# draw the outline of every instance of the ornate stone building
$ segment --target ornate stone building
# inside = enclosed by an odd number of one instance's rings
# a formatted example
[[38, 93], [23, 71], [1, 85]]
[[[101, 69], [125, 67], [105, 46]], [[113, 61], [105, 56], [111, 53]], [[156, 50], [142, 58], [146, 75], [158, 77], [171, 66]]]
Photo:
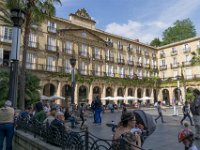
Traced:
[[[95, 96], [105, 97], [110, 96], [116, 97], [121, 96], [125, 97], [130, 96], [142, 98], [146, 96], [151, 97], [151, 104], [159, 98], [160, 99], [167, 98], [161, 94], [165, 88], [161, 86], [157, 79], [158, 75], [158, 65], [160, 70], [159, 77], [165, 79], [166, 75], [172, 76], [172, 73], [169, 73], [162, 68], [165, 64], [160, 66], [157, 64], [165, 60], [160, 58], [161, 52], [166, 52], [167, 63], [174, 60], [171, 57], [170, 49], [189, 42], [198, 41], [200, 38], [194, 38], [194, 40], [188, 40], [158, 48], [152, 47], [142, 43], [137, 40], [130, 39], [105, 32], [96, 28], [96, 23], [88, 14], [85, 9], [80, 9], [75, 13], [69, 15], [69, 20], [56, 17], [47, 20], [41, 25], [32, 25], [32, 29], [29, 37], [27, 59], [27, 69], [41, 78], [41, 95], [51, 96], [54, 95], [66, 97], [67, 101], [70, 101], [71, 89], [71, 71], [70, 58], [74, 57], [76, 58], [75, 75], [76, 84], [75, 89], [75, 103], [90, 103]], [[12, 39], [12, 28], [4, 26], [0, 26], [0, 66], [9, 66], [9, 61]], [[171, 92], [171, 86], [166, 86], [168, 91]], [[126, 103], [132, 103], [132, 101], [125, 100]], [[20, 51], [21, 56], [20, 61], [22, 58], [22, 51]], [[109, 101], [103, 101], [103, 103], [107, 103]], [[169, 72], [174, 70], [170, 68]], [[171, 93], [170, 93], [169, 99], [171, 99]], [[62, 101], [57, 101], [58, 103], [62, 103]], [[121, 101], [116, 101], [116, 103]]]

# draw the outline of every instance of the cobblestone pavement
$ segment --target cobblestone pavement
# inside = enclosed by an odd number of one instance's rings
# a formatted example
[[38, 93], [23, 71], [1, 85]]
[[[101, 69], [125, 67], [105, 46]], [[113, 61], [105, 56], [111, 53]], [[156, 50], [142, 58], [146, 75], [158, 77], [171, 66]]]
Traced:
[[[148, 137], [145, 142], [143, 146], [143, 148], [147, 149], [158, 150], [183, 150], [184, 148], [183, 144], [178, 142], [178, 132], [184, 128], [180, 125], [180, 121], [182, 117], [182, 113], [178, 116], [173, 116], [173, 110], [171, 109], [167, 109], [167, 111], [162, 113], [164, 113], [164, 119], [167, 123], [162, 124], [158, 119], [157, 127], [153, 134]], [[86, 123], [89, 129], [89, 132], [100, 138], [107, 139], [112, 139], [112, 134], [111, 128], [106, 126], [106, 123], [111, 123], [112, 119], [116, 123], [118, 123], [120, 119], [121, 113], [122, 112], [109, 113], [111, 112], [107, 112], [103, 114], [102, 115], [102, 124], [98, 125], [93, 123], [93, 120], [92, 115], [87, 119]], [[145, 112], [151, 114], [154, 118], [157, 116], [157, 112], [154, 108], [149, 110], [145, 110]], [[196, 141], [196, 144], [200, 150], [200, 141]], [[194, 126], [190, 128], [194, 131]]]

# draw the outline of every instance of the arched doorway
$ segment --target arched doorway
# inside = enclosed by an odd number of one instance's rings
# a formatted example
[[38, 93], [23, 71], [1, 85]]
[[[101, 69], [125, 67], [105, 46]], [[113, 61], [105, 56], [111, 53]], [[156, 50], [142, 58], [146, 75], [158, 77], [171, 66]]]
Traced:
[[[128, 96], [133, 96], [133, 91], [130, 87], [128, 90]], [[133, 100], [131, 99], [129, 100], [128, 98], [128, 104], [132, 105], [133, 104]]]
[[100, 88], [97, 86], [96, 85], [93, 89], [93, 96], [95, 99], [98, 95], [99, 99], [101, 96]]
[[63, 86], [62, 91], [62, 96], [65, 97], [66, 103], [65, 104], [63, 103], [64, 106], [69, 107], [71, 103], [71, 97], [72, 89], [70, 85], [66, 84], [67, 85]]
[[[117, 96], [123, 97], [123, 90], [120, 86], [120, 88], [118, 88], [117, 92]], [[122, 100], [117, 100], [117, 103], [121, 105], [124, 101]]]
[[182, 101], [182, 93], [180, 89], [176, 88], [175, 88], [173, 92], [174, 94], [174, 99], [177, 104], [179, 102]]
[[154, 102], [155, 104], [158, 100], [157, 99], [157, 92], [155, 88], [153, 91], [154, 98]]
[[[150, 90], [148, 89], [146, 89], [145, 93], [146, 97], [150, 97]], [[149, 98], [146, 102], [146, 103], [148, 107], [150, 103], [150, 99]]]
[[53, 96], [55, 93], [55, 86], [53, 84], [49, 83], [45, 85], [44, 86], [43, 91], [43, 95], [47, 96], [50, 97], [48, 96]]
[[87, 90], [86, 86], [82, 85], [79, 87], [79, 103], [88, 103], [87, 94]]
[[[112, 97], [113, 96], [113, 92], [111, 87], [107, 87], [106, 90], [106, 97], [111, 96]], [[109, 104], [109, 100], [104, 101], [106, 102], [106, 106], [107, 105]]]
[[139, 87], [137, 90], [137, 96], [138, 98], [142, 98], [142, 91]]
[[163, 100], [163, 102], [164, 100], [166, 105], [170, 105], [169, 91], [168, 89], [163, 89], [162, 92], [163, 97], [162, 95]]

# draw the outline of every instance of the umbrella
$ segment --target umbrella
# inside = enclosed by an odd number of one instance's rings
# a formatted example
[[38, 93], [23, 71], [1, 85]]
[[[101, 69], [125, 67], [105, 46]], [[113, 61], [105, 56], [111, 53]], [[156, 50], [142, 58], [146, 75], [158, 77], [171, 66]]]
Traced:
[[125, 97], [125, 99], [130, 100], [137, 100], [138, 98], [137, 97], [129, 96], [127, 97]]
[[142, 97], [144, 98], [139, 98], [139, 100], [149, 100], [153, 98], [150, 97]]
[[114, 100], [114, 98], [110, 96], [102, 98], [102, 100]]
[[121, 96], [116, 96], [118, 97], [114, 97], [114, 99], [119, 100], [124, 100], [125, 98]]
[[65, 100], [65, 98], [61, 96], [57, 96], [55, 95], [50, 97], [49, 96], [49, 100], [54, 100], [58, 99]]
[[42, 100], [50, 100], [50, 97], [43, 95], [41, 95], [40, 98]]

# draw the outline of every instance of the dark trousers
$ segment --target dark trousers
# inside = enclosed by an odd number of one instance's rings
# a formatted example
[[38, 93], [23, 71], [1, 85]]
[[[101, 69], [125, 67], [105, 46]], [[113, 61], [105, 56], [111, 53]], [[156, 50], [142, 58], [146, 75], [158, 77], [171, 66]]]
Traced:
[[95, 123], [101, 123], [102, 119], [101, 121], [101, 115], [102, 109], [101, 108], [97, 108], [96, 110], [95, 108]]
[[6, 139], [6, 150], [12, 150], [12, 141], [14, 133], [14, 124], [12, 123], [9, 123], [5, 124], [0, 124], [0, 150], [4, 149], [3, 148], [3, 144], [5, 137]]
[[159, 112], [159, 116], [155, 119], [157, 121], [160, 117], [161, 119], [161, 121], [164, 122], [162, 112]]
[[183, 119], [182, 117], [181, 124], [182, 124], [184, 120], [188, 117], [190, 121], [191, 126], [193, 123], [192, 124], [192, 119], [189, 113], [186, 114], [184, 114]]
[[84, 124], [85, 120], [83, 115], [80, 115], [80, 118], [82, 122], [81, 124], [81, 128]]

